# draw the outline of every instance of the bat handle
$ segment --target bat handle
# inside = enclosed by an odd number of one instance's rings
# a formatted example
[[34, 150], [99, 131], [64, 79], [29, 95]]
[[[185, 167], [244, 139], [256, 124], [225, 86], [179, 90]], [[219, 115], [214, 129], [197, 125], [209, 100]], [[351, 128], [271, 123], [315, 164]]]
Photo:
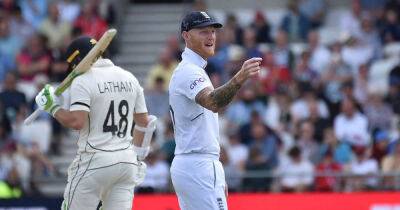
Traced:
[[28, 125], [36, 119], [39, 115], [41, 110], [40, 109], [36, 109], [33, 113], [24, 120], [24, 124], [27, 125]]

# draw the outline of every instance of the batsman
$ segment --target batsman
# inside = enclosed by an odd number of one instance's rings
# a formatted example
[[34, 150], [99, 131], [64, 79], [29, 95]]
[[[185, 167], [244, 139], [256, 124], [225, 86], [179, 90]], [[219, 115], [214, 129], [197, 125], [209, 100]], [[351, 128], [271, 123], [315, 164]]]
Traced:
[[[77, 156], [68, 168], [68, 182], [64, 192], [64, 199], [61, 210], [69, 210], [96, 209], [101, 200], [103, 210], [131, 210], [134, 193], [134, 187], [142, 182], [145, 175], [146, 165], [142, 162], [150, 151], [149, 143], [155, 128], [156, 117], [148, 115], [142, 88], [133, 74], [113, 64], [111, 60], [100, 57], [87, 71], [73, 80], [70, 87], [71, 104], [69, 110], [62, 109], [52, 86], [46, 85], [35, 98], [39, 109], [46, 111], [65, 127], [79, 131], [78, 147]], [[80, 62], [85, 62], [85, 57], [93, 48], [97, 41], [89, 37], [83, 36], [72, 41], [67, 50], [67, 61], [71, 69], [75, 68]]]

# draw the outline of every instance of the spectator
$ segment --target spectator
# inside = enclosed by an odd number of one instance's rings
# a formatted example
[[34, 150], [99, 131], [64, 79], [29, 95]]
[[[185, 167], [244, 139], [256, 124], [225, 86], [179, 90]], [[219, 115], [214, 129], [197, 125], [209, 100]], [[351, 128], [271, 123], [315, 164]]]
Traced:
[[51, 65], [51, 69], [49, 77], [50, 81], [58, 83], [63, 81], [67, 76], [71, 70], [71, 69], [68, 68], [68, 63], [67, 63], [65, 58], [66, 52], [68, 45], [68, 43], [70, 43], [71, 36], [65, 36], [60, 47], [51, 49], [51, 54], [52, 60]]
[[108, 0], [90, 0], [92, 5], [93, 6], [95, 11], [98, 16], [105, 20], [107, 24], [111, 26], [115, 24], [116, 22], [116, 12], [114, 7], [112, 1]]
[[253, 27], [256, 33], [256, 43], [272, 43], [272, 39], [270, 34], [271, 32], [271, 27], [268, 21], [262, 11], [258, 10], [259, 11], [256, 11], [254, 19], [252, 24], [251, 25], [252, 29]]
[[287, 6], [288, 12], [284, 17], [281, 23], [280, 28], [280, 29], [285, 31], [288, 35], [290, 41], [293, 42], [305, 41], [307, 37], [308, 31], [309, 31], [311, 27], [310, 22], [306, 16], [299, 9], [299, 4], [297, 0], [290, 0]]
[[289, 159], [281, 164], [278, 169], [278, 173], [280, 176], [280, 184], [283, 192], [304, 192], [310, 190], [314, 180], [314, 167], [310, 161], [302, 158], [302, 152], [300, 148], [295, 146], [290, 149], [288, 153]]
[[40, 25], [46, 16], [47, 14], [47, 0], [26, 0], [24, 1], [19, 1], [20, 6], [22, 11], [22, 14], [25, 20], [31, 24], [35, 29], [38, 29]]
[[226, 18], [226, 21], [225, 26], [223, 30], [227, 30], [232, 32], [233, 38], [234, 43], [239, 45], [243, 45], [243, 30], [239, 24], [238, 24], [236, 16], [232, 13], [229, 13]]
[[163, 77], [155, 77], [155, 82], [152, 88], [145, 91], [146, 92], [145, 94], [146, 102], [149, 112], [161, 119], [166, 118], [169, 114], [169, 105], [168, 92], [164, 90], [165, 86], [165, 81]]
[[15, 64], [9, 56], [5, 55], [0, 51], [0, 84], [3, 84], [5, 78], [7, 73], [13, 71], [15, 67]]
[[242, 51], [241, 47], [237, 46], [238, 45], [233, 45], [234, 40], [233, 33], [230, 28], [224, 27], [218, 31], [217, 32], [218, 42], [216, 42], [216, 49], [217, 49], [214, 56], [209, 59], [208, 58], [208, 63], [205, 70], [210, 77], [211, 80], [213, 74], [217, 74], [221, 77], [222, 81], [224, 81], [228, 79], [226, 78], [230, 78], [229, 72], [227, 70], [228, 65], [230, 58], [231, 60], [230, 53], [231, 49], [234, 48], [239, 48], [241, 52]]
[[376, 132], [375, 133], [374, 143], [372, 146], [372, 158], [373, 158], [378, 161], [379, 166], [380, 164], [381, 163], [383, 158], [388, 154], [389, 148], [389, 142], [390, 140], [389, 135], [386, 131], [382, 131], [380, 130]]
[[319, 43], [319, 35], [318, 31], [314, 30], [308, 33], [308, 45], [310, 54], [310, 58], [309, 62], [310, 68], [316, 72], [320, 76], [324, 74], [328, 69], [329, 64], [331, 60], [331, 52], [326, 47]]
[[315, 129], [312, 123], [308, 121], [305, 121], [301, 122], [299, 127], [298, 137], [296, 141], [297, 146], [302, 150], [302, 158], [310, 161], [315, 164], [318, 163], [319, 159], [318, 155], [319, 149], [318, 145], [315, 139], [314, 138]]
[[15, 65], [14, 61], [22, 46], [23, 41], [18, 37], [10, 33], [9, 22], [9, 20], [5, 18], [0, 16], [0, 54], [1, 54], [7, 57], [12, 63], [12, 65]]
[[71, 24], [65, 21], [64, 21], [60, 18], [60, 14], [56, 2], [54, 2], [50, 4], [48, 8], [48, 12], [49, 16], [42, 22], [39, 28], [39, 30], [43, 35], [47, 37], [48, 41], [48, 47], [52, 49], [59, 48], [63, 45], [66, 38], [70, 35], [71, 31]]
[[358, 103], [365, 104], [367, 101], [369, 85], [369, 80], [368, 76], [369, 70], [369, 65], [365, 64], [361, 64], [358, 68], [358, 72], [355, 76], [353, 82], [354, 80], [354, 94], [353, 92], [354, 97]]
[[11, 170], [7, 177], [7, 179], [3, 181], [1, 179], [0, 182], [0, 199], [14, 199], [21, 198], [23, 195], [23, 191], [20, 185], [19, 179], [18, 176], [18, 172], [14, 169], [12, 170]]
[[349, 173], [355, 176], [351, 177], [347, 180], [346, 189], [352, 191], [359, 191], [377, 188], [378, 182], [376, 175], [378, 174], [379, 170], [378, 162], [374, 159], [373, 159], [368, 156], [368, 147], [362, 146], [355, 146], [353, 150], [356, 156], [356, 158], [352, 161], [350, 163], [347, 169]]
[[360, 2], [360, 0], [352, 0], [351, 3], [351, 11], [340, 16], [339, 23], [340, 28], [342, 33], [346, 33], [351, 35], [355, 35], [360, 34], [361, 26], [360, 20], [361, 18], [362, 12], [362, 8]]
[[161, 77], [164, 81], [164, 85], [163, 87], [164, 91], [168, 91], [169, 82], [171, 78], [173, 72], [177, 65], [177, 62], [173, 57], [171, 50], [167, 48], [164, 48], [161, 52], [159, 56], [158, 63], [153, 66], [150, 70], [147, 77], [147, 85], [146, 85], [148, 89], [152, 89], [155, 88], [155, 83], [157, 78]]
[[350, 145], [348, 143], [344, 142], [338, 141], [336, 137], [333, 129], [329, 127], [324, 130], [324, 138], [323, 142], [320, 147], [320, 155], [321, 155], [319, 159], [323, 159], [325, 153], [326, 154], [330, 149], [332, 152], [334, 161], [342, 165], [344, 165], [348, 163], [352, 160], [353, 156], [352, 150]]
[[173, 54], [173, 59], [180, 62], [182, 59], [181, 60], [181, 55], [183, 51], [180, 45], [178, 37], [176, 35], [172, 35], [168, 37], [166, 43], [166, 48], [168, 48], [171, 52], [172, 56]]
[[314, 130], [314, 136], [313, 138], [317, 141], [315, 142], [321, 143], [323, 140], [323, 132], [330, 124], [329, 120], [327, 118], [323, 118], [320, 113], [318, 109], [318, 105], [317, 101], [313, 101], [315, 102], [310, 103], [308, 107], [309, 108], [309, 112], [310, 114], [308, 119], [307, 120], [312, 124], [315, 129]]
[[345, 63], [351, 67], [354, 76], [357, 76], [359, 69], [359, 67], [363, 64], [370, 62], [374, 55], [374, 52], [372, 47], [368, 45], [363, 44], [360, 40], [355, 37], [349, 37], [346, 42], [346, 44], [343, 48], [341, 54], [342, 54], [342, 58], [344, 62]]
[[84, 35], [89, 35], [87, 36], [93, 37], [97, 40], [99, 40], [103, 34], [107, 29], [108, 25], [107, 24], [102, 18], [97, 15], [95, 9], [91, 3], [89, 2], [85, 2], [85, 3], [82, 10], [80, 15], [78, 17], [74, 22], [73, 26], [80, 29]]
[[400, 173], [400, 145], [399, 141], [398, 141], [395, 147], [394, 153], [393, 154], [389, 154], [384, 157], [381, 163], [381, 168], [382, 172], [386, 175], [384, 178], [384, 185], [386, 189], [395, 189], [393, 188], [397, 185], [395, 180], [399, 177], [393, 174], [397, 174]]
[[6, 76], [3, 89], [0, 93], [0, 103], [2, 106], [4, 110], [8, 120], [11, 122], [14, 122], [18, 113], [23, 112], [26, 110], [27, 106], [27, 101], [25, 95], [21, 92], [16, 89], [18, 79], [15, 74], [15, 73], [10, 72], [6, 74]]
[[318, 108], [319, 115], [323, 118], [328, 118], [329, 116], [329, 111], [327, 106], [325, 102], [317, 98], [316, 94], [312, 88], [306, 83], [302, 83], [300, 88], [302, 93], [301, 92], [301, 97], [294, 101], [291, 106], [290, 110], [293, 122], [296, 123], [302, 120], [304, 120], [310, 117], [310, 110], [309, 108], [310, 104], [317, 104]]
[[22, 81], [28, 82], [32, 82], [35, 76], [42, 74], [49, 75], [50, 71], [51, 62], [52, 60], [50, 52], [46, 47], [46, 41], [45, 37], [39, 34], [35, 34], [28, 40], [27, 45], [17, 56], [17, 69]]
[[246, 53], [246, 60], [247, 58], [258, 57], [262, 57], [262, 54], [258, 48], [256, 40], [256, 34], [257, 36], [255, 29], [254, 29], [250, 27], [244, 30], [244, 46]]
[[9, 25], [11, 33], [12, 35], [17, 37], [21, 41], [20, 46], [24, 45], [26, 40], [27, 40], [34, 34], [35, 30], [31, 24], [25, 20], [22, 14], [21, 7], [17, 6], [13, 13], [13, 16], [11, 17]]
[[0, 11], [4, 12], [7, 17], [13, 14], [17, 8], [18, 6], [16, 1], [14, 0], [4, 0], [0, 2]]
[[285, 91], [281, 90], [278, 89], [277, 91], [270, 96], [268, 101], [266, 113], [264, 117], [263, 116], [264, 120], [268, 126], [269, 127], [278, 132], [284, 131], [288, 131], [289, 129], [290, 124], [291, 120], [290, 108], [291, 102], [291, 98], [287, 95]]
[[251, 128], [251, 136], [254, 138], [250, 140], [250, 148], [256, 147], [261, 149], [261, 154], [264, 160], [266, 169], [271, 170], [273, 170], [278, 164], [278, 153], [279, 141], [277, 137], [273, 134], [271, 130], [267, 129], [267, 127], [263, 124], [259, 123], [254, 125]]
[[335, 134], [340, 141], [346, 142], [352, 145], [363, 146], [367, 146], [370, 141], [368, 130], [368, 121], [365, 115], [357, 111], [356, 106], [354, 100], [346, 98], [342, 101], [341, 106], [341, 113], [337, 116], [335, 118], [334, 122], [334, 126]]
[[247, 145], [242, 144], [240, 140], [240, 136], [236, 133], [232, 133], [228, 135], [229, 142], [227, 146], [226, 147], [226, 151], [229, 158], [231, 164], [239, 170], [243, 172], [245, 168], [245, 165], [248, 159], [249, 153], [249, 149]]
[[393, 110], [395, 114], [399, 115], [400, 113], [400, 65], [398, 65], [390, 71], [389, 78], [389, 92], [385, 100], [391, 105]]
[[400, 41], [400, 24], [398, 14], [395, 10], [394, 8], [390, 8], [386, 11], [385, 16], [385, 18], [381, 27], [379, 28], [381, 29], [380, 34], [382, 42], [385, 43], [397, 42]]
[[31, 162], [28, 156], [21, 152], [20, 147], [21, 149], [20, 143], [19, 145], [18, 140], [10, 136], [6, 134], [1, 137], [2, 139], [6, 143], [2, 149], [1, 147], [0, 162], [0, 167], [4, 173], [3, 177], [7, 177], [10, 173], [18, 176], [13, 178], [19, 179], [17, 181], [24, 192], [29, 193], [31, 190], [30, 182], [32, 177], [31, 172], [32, 167]]
[[254, 138], [252, 135], [252, 128], [258, 124], [263, 124], [262, 118], [261, 117], [259, 113], [255, 110], [252, 110], [250, 114], [250, 121], [247, 123], [239, 127], [240, 142], [248, 146], [249, 146], [251, 142], [250, 141]]
[[303, 51], [301, 54], [300, 59], [297, 64], [294, 70], [293, 75], [295, 81], [303, 83], [310, 83], [314, 88], [318, 87], [319, 81], [319, 76], [317, 72], [313, 69], [311, 67], [309, 64], [310, 62], [310, 56], [311, 56], [309, 51]]
[[333, 157], [333, 153], [332, 150], [328, 149], [323, 156], [323, 158], [321, 162], [316, 166], [316, 170], [317, 176], [315, 182], [315, 190], [318, 191], [329, 192], [336, 191], [340, 189], [340, 178], [336, 176], [341, 172], [342, 168], [342, 166], [336, 162], [335, 161]]
[[328, 6], [326, 0], [306, 0], [304, 1], [300, 1], [299, 6], [299, 8], [302, 14], [303, 14], [308, 18], [310, 22], [310, 26], [312, 29], [317, 28], [318, 28], [323, 25], [325, 17], [325, 15], [328, 11], [327, 10]]
[[224, 71], [220, 73], [222, 73], [222, 75], [223, 81], [227, 81], [230, 77], [234, 76], [241, 67], [242, 63], [246, 60], [246, 51], [244, 47], [237, 45], [229, 45], [226, 52], [227, 54], [227, 60], [224, 67]]
[[251, 117], [251, 113], [253, 110], [258, 112], [259, 116], [264, 116], [265, 111], [266, 109], [265, 104], [257, 100], [255, 93], [251, 88], [252, 87], [243, 87], [240, 91], [238, 96], [240, 97], [236, 100], [232, 102], [232, 103], [227, 109], [225, 114], [228, 120], [229, 120], [233, 123], [238, 126], [244, 125], [250, 122]]
[[11, 164], [5, 160], [9, 154], [10, 148], [14, 147], [15, 146], [15, 142], [10, 137], [10, 130], [9, 126], [4, 120], [0, 121], [0, 180], [4, 180], [8, 177], [7, 176], [12, 168], [12, 164]]
[[271, 94], [276, 93], [279, 89], [290, 85], [291, 81], [291, 75], [289, 70], [286, 66], [277, 64], [274, 56], [273, 52], [269, 51], [268, 50], [263, 57], [262, 66], [262, 68], [259, 73], [258, 78], [262, 86], [262, 90], [263, 90], [265, 94]]
[[284, 30], [279, 30], [276, 35], [273, 48], [272, 50], [277, 65], [287, 67], [285, 68], [292, 69], [294, 65], [295, 56], [294, 58], [294, 53], [290, 50], [288, 41], [287, 32], [283, 31]]
[[[255, 147], [251, 147], [249, 153], [249, 158], [246, 164], [246, 171], [247, 173], [254, 172], [264, 172], [264, 173], [268, 172], [268, 176], [272, 174], [268, 169], [266, 165], [266, 161], [265, 158], [262, 153], [261, 148]], [[259, 177], [248, 177], [244, 178], [242, 186], [243, 186], [243, 190], [246, 191], [255, 192], [266, 191], [270, 189], [272, 180], [270, 176], [266, 177], [262, 177], [258, 176]]]
[[351, 81], [353, 75], [350, 66], [344, 63], [341, 53], [342, 49], [342, 45], [338, 42], [336, 42], [330, 47], [332, 48], [329, 63], [326, 71], [321, 74], [321, 81], [324, 86], [324, 95], [330, 103], [335, 104], [341, 100], [342, 96], [340, 91], [342, 84], [348, 81]]
[[60, 12], [60, 16], [62, 21], [67, 21], [65, 22], [73, 23], [79, 15], [80, 11], [80, 7], [79, 3], [76, 2], [76, 0], [62, 0], [58, 2], [58, 8]]
[[368, 46], [373, 49], [373, 59], [377, 59], [382, 57], [382, 49], [381, 42], [377, 28], [375, 27], [375, 23], [371, 16], [367, 13], [361, 16], [361, 27], [360, 34], [357, 35], [357, 37], [360, 41], [361, 44], [364, 45]]
[[392, 126], [392, 121], [391, 117], [394, 114], [391, 106], [385, 102], [383, 100], [383, 96], [378, 93], [370, 93], [369, 97], [365, 104], [363, 105], [363, 109], [368, 121], [369, 130], [371, 131], [378, 130], [376, 129], [387, 131], [391, 130]]
[[144, 180], [140, 185], [137, 190], [139, 191], [137, 192], [146, 192], [150, 193], [155, 192], [164, 192], [167, 190], [169, 177], [169, 169], [168, 164], [164, 161], [166, 160], [161, 159], [160, 156], [157, 151], [154, 151], [149, 154], [146, 159], [147, 167], [146, 172], [146, 176]]

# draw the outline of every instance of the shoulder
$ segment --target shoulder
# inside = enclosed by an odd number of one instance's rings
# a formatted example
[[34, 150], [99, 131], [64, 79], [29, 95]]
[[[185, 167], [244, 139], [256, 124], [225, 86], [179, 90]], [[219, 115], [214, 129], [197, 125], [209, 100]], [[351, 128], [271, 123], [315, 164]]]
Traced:
[[94, 84], [93, 73], [92, 69], [82, 74], [75, 77], [71, 83], [71, 87], [74, 88], [82, 86], [87, 87], [85, 88], [92, 86]]
[[120, 73], [123, 78], [130, 80], [136, 85], [139, 86], [141, 86], [140, 83], [135, 75], [131, 72], [122, 68], [123, 67], [115, 66], [117, 71]]

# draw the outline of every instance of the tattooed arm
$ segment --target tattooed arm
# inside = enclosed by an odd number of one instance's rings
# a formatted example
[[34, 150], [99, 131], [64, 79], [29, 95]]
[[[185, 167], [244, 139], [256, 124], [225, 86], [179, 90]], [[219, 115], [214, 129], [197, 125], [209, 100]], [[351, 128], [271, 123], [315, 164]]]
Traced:
[[244, 82], [250, 77], [257, 74], [260, 69], [261, 58], [253, 58], [244, 62], [243, 66], [235, 76], [225, 84], [213, 90], [211, 87], [207, 87], [200, 91], [195, 97], [195, 101], [202, 106], [214, 112], [218, 112], [222, 108], [229, 104], [233, 99], [236, 94], [241, 87]]

